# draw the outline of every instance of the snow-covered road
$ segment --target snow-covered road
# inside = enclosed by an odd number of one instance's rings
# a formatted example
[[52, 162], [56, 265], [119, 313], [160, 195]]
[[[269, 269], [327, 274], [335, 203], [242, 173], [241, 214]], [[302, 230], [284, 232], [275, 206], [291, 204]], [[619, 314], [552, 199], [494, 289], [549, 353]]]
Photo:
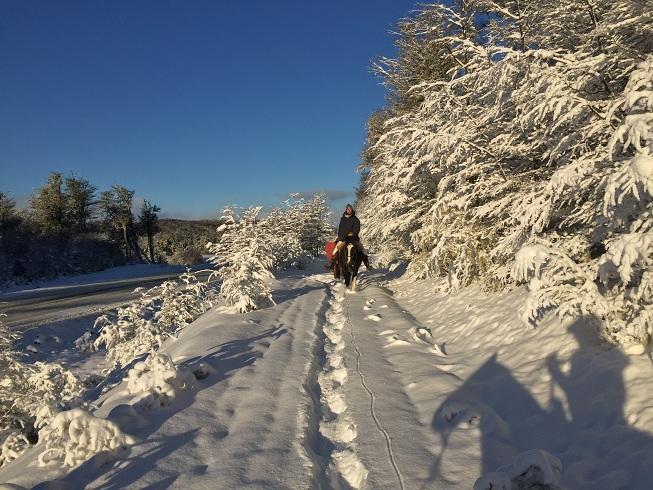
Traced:
[[[91, 277], [85, 280], [85, 276], [76, 276], [77, 282], [70, 278], [63, 278], [53, 282], [53, 286], [46, 283], [43, 287], [0, 293], [0, 311], [7, 314], [5, 323], [14, 330], [23, 330], [29, 327], [97, 313], [135, 300], [134, 289], [138, 287], [151, 288], [169, 279], [176, 278], [183, 269], [179, 267], [170, 267], [168, 272], [163, 272], [143, 270], [140, 277], [112, 277], [105, 273], [103, 278], [102, 273], [96, 274], [97, 278]], [[205, 272], [197, 275], [203, 279], [209, 277]]]
[[[382, 274], [366, 274], [357, 293], [348, 293], [327, 274], [292, 272], [272, 282], [277, 306], [243, 315], [223, 313], [219, 308], [203, 315], [162, 348], [183, 366], [207, 364], [209, 375], [168, 405], [145, 415], [131, 409], [132, 399], [123, 382], [96, 401], [96, 415], [112, 419], [139, 441], [122, 458], [100, 468], [92, 461], [69, 472], [34, 466], [35, 449], [0, 471], [0, 479], [28, 487], [43, 481], [56, 482], [56, 488], [334, 488], [408, 489], [429, 488], [472, 488], [478, 478], [514, 461], [526, 451], [544, 448], [562, 461], [562, 488], [586, 489], [649, 488], [647, 470], [653, 462], [653, 402], [650, 361], [644, 356], [630, 357], [601, 345], [583, 325], [565, 325], [552, 318], [536, 330], [520, 320], [518, 305], [525, 299], [522, 289], [488, 297], [472, 287], [454, 296], [437, 297], [427, 284], [393, 284], [396, 294], [384, 287]], [[539, 462], [553, 473], [559, 470], [538, 452], [530, 453], [517, 464]]]

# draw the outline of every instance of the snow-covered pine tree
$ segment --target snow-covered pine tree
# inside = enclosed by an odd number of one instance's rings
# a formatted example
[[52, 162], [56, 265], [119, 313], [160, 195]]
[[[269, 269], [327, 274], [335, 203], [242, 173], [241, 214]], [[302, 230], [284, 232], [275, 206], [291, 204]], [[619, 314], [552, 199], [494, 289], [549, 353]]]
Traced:
[[296, 261], [301, 260], [302, 252], [301, 232], [303, 227], [301, 209], [303, 202], [301, 199], [293, 199], [292, 197], [283, 203], [283, 207], [273, 209], [263, 218], [258, 223], [260, 232], [266, 237], [272, 256], [272, 269], [278, 270], [288, 268]]
[[212, 255], [211, 262], [217, 266], [217, 274], [222, 281], [220, 293], [225, 299], [227, 305], [238, 312], [245, 312], [269, 306], [274, 304], [267, 281], [272, 275], [271, 270], [275, 262], [275, 259], [269, 237], [259, 217], [261, 207], [252, 207], [245, 210], [240, 216], [231, 209], [226, 210], [222, 219], [223, 223], [218, 229], [220, 234], [218, 242], [207, 244], [207, 249]]
[[331, 220], [331, 212], [327, 204], [325, 195], [320, 193], [303, 203], [301, 210], [302, 216], [302, 227], [300, 239], [302, 251], [310, 257], [316, 257], [322, 252], [325, 242], [331, 238], [334, 232]]

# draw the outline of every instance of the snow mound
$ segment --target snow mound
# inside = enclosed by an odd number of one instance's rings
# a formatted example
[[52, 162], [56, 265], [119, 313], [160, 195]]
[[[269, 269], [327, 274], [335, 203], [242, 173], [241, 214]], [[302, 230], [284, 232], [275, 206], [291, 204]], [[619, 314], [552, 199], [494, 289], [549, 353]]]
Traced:
[[134, 401], [136, 405], [148, 408], [168, 405], [177, 395], [180, 390], [186, 390], [192, 386], [192, 374], [176, 366], [168, 354], [152, 353], [143, 361], [136, 363], [129, 372], [126, 378], [128, 392], [133, 395], [137, 395]]
[[478, 479], [474, 486], [474, 490], [524, 490], [528, 489], [549, 490], [555, 490], [560, 489], [560, 478], [562, 471], [562, 465], [560, 460], [546, 451], [539, 449], [533, 449], [520, 454], [512, 464], [501, 468]]
[[91, 457], [100, 453], [115, 453], [134, 443], [134, 439], [124, 434], [114, 422], [96, 417], [82, 409], [77, 408], [57, 414], [52, 421], [41, 433], [41, 440], [46, 449], [38, 456], [39, 464], [43, 466], [53, 463], [59, 463], [65, 466], [77, 466]]

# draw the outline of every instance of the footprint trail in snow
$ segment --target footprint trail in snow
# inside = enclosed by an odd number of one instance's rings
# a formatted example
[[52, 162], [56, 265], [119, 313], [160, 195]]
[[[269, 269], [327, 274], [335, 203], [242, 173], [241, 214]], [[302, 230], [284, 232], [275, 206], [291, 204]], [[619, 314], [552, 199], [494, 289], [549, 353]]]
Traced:
[[320, 425], [320, 433], [335, 446], [330, 456], [330, 462], [327, 475], [333, 487], [338, 488], [343, 486], [339, 483], [343, 480], [351, 487], [357, 489], [361, 487], [367, 479], [368, 471], [358, 457], [355, 450], [355, 440], [357, 436], [357, 430], [347, 411], [348, 406], [345, 398], [344, 387], [348, 377], [347, 369], [344, 363], [342, 352], [346, 346], [342, 334], [345, 323], [345, 317], [343, 313], [344, 294], [339, 283], [332, 288], [329, 301], [330, 307], [326, 314], [326, 321], [324, 325], [326, 362], [323, 370], [318, 377], [318, 382], [321, 390], [322, 418]]

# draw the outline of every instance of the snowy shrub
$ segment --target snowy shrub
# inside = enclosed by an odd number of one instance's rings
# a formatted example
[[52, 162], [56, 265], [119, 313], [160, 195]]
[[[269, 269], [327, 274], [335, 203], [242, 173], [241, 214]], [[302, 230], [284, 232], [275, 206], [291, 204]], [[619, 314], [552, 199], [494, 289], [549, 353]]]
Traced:
[[212, 287], [200, 281], [194, 274], [188, 272], [181, 275], [178, 281], [166, 281], [160, 285], [143, 292], [140, 300], [129, 305], [118, 308], [117, 312], [101, 316], [95, 321], [95, 326], [100, 328], [100, 333], [95, 342], [95, 348], [106, 347], [107, 357], [113, 366], [125, 366], [140, 355], [157, 350], [164, 341], [175, 334], [211, 307], [214, 299], [214, 291]]
[[19, 457], [22, 452], [30, 445], [29, 441], [25, 435], [19, 432], [11, 432], [4, 440], [0, 445], [0, 467], [7, 463], [8, 463]]
[[0, 465], [13, 459], [25, 448], [28, 440], [36, 439], [38, 431], [45, 425], [60, 411], [66, 409], [77, 402], [83, 390], [83, 386], [71, 372], [58, 364], [38, 362], [34, 364], [23, 363], [13, 349], [12, 345], [15, 338], [0, 320]]
[[195, 274], [188, 272], [179, 275], [180, 283], [168, 281], [148, 292], [148, 294], [158, 296], [159, 307], [154, 316], [155, 322], [173, 334], [194, 320], [213, 306], [214, 292], [210, 285], [199, 280]]
[[144, 297], [141, 301], [118, 308], [117, 312], [104, 315], [96, 319], [95, 326], [100, 328], [100, 333], [95, 342], [96, 348], [106, 348], [108, 361], [114, 366], [123, 366], [128, 364], [139, 355], [151, 351], [161, 344], [165, 340], [152, 321], [154, 313], [149, 298]]
[[281, 207], [273, 209], [264, 217], [260, 217], [261, 207], [251, 207], [239, 214], [234, 208], [224, 209], [218, 229], [219, 238], [217, 242], [207, 244], [207, 249], [212, 256], [211, 261], [217, 268], [216, 274], [222, 279], [221, 294], [225, 299], [228, 306], [239, 312], [245, 312], [273, 305], [271, 293], [267, 285], [267, 280], [273, 277], [272, 271], [293, 266], [301, 266], [309, 258], [318, 256], [332, 231], [330, 223], [330, 213], [323, 195], [318, 195], [307, 201], [293, 194]]
[[76, 408], [71, 410], [59, 413], [42, 432], [40, 444], [44, 446], [44, 450], [39, 456], [39, 464], [46, 465], [55, 463], [73, 467], [80, 464], [96, 454], [106, 452], [114, 453], [134, 443], [133, 438], [122, 433], [118, 426], [110, 420], [98, 418], [80, 408]]
[[188, 389], [192, 383], [192, 374], [177, 367], [168, 354], [161, 354], [153, 353], [145, 360], [135, 364], [126, 377], [128, 393], [139, 396], [135, 399], [136, 404], [149, 408], [168, 405], [176, 396], [179, 391]]
[[35, 427], [39, 429], [45, 425], [61, 410], [76, 402], [83, 392], [83, 386], [72, 372], [58, 364], [38, 362], [32, 366], [28, 366], [28, 375], [25, 381], [27, 389], [22, 398], [22, 403], [31, 405], [35, 420]]

